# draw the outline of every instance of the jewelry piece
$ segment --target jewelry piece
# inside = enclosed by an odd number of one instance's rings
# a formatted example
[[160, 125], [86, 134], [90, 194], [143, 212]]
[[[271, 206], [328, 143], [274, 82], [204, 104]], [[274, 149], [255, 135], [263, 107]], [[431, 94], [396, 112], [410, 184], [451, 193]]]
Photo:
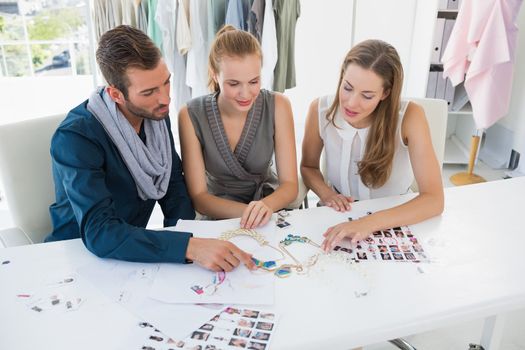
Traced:
[[[330, 268], [329, 266], [333, 264], [341, 264], [351, 272], [358, 274], [360, 282], [354, 288], [353, 292], [355, 297], [358, 298], [368, 295], [371, 289], [371, 284], [366, 272], [358, 261], [354, 260], [351, 256], [341, 251], [331, 251], [330, 253], [320, 254], [318, 256], [318, 260], [315, 266], [311, 271], [313, 276], [323, 279], [330, 278], [331, 275], [326, 273]], [[328, 280], [330, 285], [337, 285], [337, 279], [335, 280]]]
[[[224, 232], [219, 235], [218, 239], [228, 241], [234, 237], [239, 236], [247, 236], [252, 238], [258, 242], [260, 246], [267, 246], [279, 252], [282, 257], [278, 259], [274, 260], [263, 261], [253, 257], [252, 260], [257, 267], [258, 268], [269, 272], [273, 272], [275, 276], [282, 278], [289, 277], [294, 269], [300, 273], [316, 263], [319, 254], [316, 254], [310, 257], [305, 264], [298, 261], [285, 247], [293, 243], [293, 242], [306, 243], [321, 249], [320, 245], [309, 239], [308, 237], [289, 234], [284, 240], [280, 241], [278, 248], [272, 246], [265, 240], [264, 236], [254, 230], [239, 228], [241, 229], [229, 230]], [[280, 266], [277, 265], [276, 261], [285, 259], [285, 254], [289, 256], [296, 264], [284, 264]], [[288, 216], [289, 212], [285, 212], [284, 216]], [[199, 291], [193, 290], [197, 293]]]
[[287, 270], [284, 266], [278, 268], [277, 261], [286, 259], [283, 251], [269, 244], [268, 240], [265, 240], [264, 236], [254, 230], [248, 229], [241, 229], [230, 230], [224, 232], [217, 238], [221, 240], [228, 241], [234, 237], [239, 236], [247, 236], [252, 238], [258, 242], [260, 246], [267, 246], [277, 251], [281, 256], [281, 258], [273, 260], [263, 261], [256, 258], [252, 256], [252, 260], [257, 267], [266, 271], [273, 272], [276, 276], [281, 277], [287, 277]]
[[251, 259], [258, 268], [261, 268], [268, 271], [272, 271], [276, 269], [277, 267], [277, 265], [275, 261], [271, 260], [267, 261], [263, 261], [259, 260], [256, 258], [252, 257]]
[[280, 228], [284, 228], [290, 226], [290, 223], [285, 220], [285, 217], [287, 217], [291, 214], [289, 212], [283, 209], [278, 212], [277, 213], [278, 217], [276, 221], [276, 225]]
[[283, 217], [283, 218], [286, 217], [290, 216], [290, 214], [287, 210], [283, 209], [277, 212], [278, 216]]
[[196, 294], [200, 295], [204, 294], [209, 295], [214, 295], [217, 291], [220, 285], [223, 284], [226, 279], [226, 272], [222, 271], [220, 271], [215, 274], [212, 279], [212, 282], [204, 287], [202, 287], [198, 285], [191, 286], [190, 289], [194, 291]]
[[307, 237], [305, 236], [301, 236], [290, 234], [288, 234], [286, 238], [279, 243], [279, 248], [283, 250], [295, 263], [295, 265], [288, 265], [292, 268], [295, 268], [297, 272], [303, 272], [307, 268], [311, 267], [317, 260], [317, 254], [309, 258], [307, 264], [303, 264], [288, 251], [285, 247], [290, 245], [295, 242], [302, 243], [306, 243], [314, 246], [321, 249], [320, 245], [319, 245]]

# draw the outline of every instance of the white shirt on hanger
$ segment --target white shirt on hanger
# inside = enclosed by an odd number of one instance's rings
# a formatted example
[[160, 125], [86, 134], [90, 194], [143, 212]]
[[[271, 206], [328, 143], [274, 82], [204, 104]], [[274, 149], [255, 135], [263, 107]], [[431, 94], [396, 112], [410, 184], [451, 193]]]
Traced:
[[192, 44], [192, 37], [190, 28], [189, 23], [189, 11], [188, 4], [187, 0], [178, 0], [177, 20], [176, 25], [176, 40], [178, 49], [181, 55], [185, 55], [191, 48]]
[[192, 44], [191, 48], [188, 52], [187, 57], [186, 83], [192, 90], [192, 98], [208, 94], [209, 93], [207, 85], [208, 77], [208, 55], [209, 51], [208, 38], [208, 10], [206, 1], [192, 1], [189, 8], [190, 18], [190, 27], [192, 40]]
[[176, 0], [158, 0], [155, 20], [161, 29], [162, 35], [164, 58], [169, 70], [172, 74], [171, 79], [172, 88], [170, 111], [170, 115], [177, 115], [179, 110], [191, 97], [190, 89], [186, 84], [186, 65], [184, 57], [180, 55], [175, 38], [176, 34], [176, 25], [177, 5]]
[[268, 0], [265, 3], [264, 21], [261, 42], [261, 47], [263, 54], [263, 62], [261, 74], [261, 87], [268, 90], [272, 91], [273, 87], [273, 81], [275, 65], [276, 65], [278, 57], [277, 40], [276, 29], [272, 1]]

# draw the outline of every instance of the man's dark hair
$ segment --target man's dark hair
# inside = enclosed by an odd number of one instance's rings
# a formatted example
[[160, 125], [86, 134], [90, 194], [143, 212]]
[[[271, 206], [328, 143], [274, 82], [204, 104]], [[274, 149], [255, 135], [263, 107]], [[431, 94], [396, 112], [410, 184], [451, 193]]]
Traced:
[[145, 70], [150, 70], [155, 68], [161, 59], [161, 52], [154, 43], [145, 33], [138, 29], [125, 25], [121, 25], [106, 32], [101, 36], [96, 54], [97, 62], [106, 81], [110, 85], [115, 87], [121, 91], [127, 100], [128, 94], [128, 88], [130, 83], [126, 73], [127, 69], [132, 68], [137, 68]]

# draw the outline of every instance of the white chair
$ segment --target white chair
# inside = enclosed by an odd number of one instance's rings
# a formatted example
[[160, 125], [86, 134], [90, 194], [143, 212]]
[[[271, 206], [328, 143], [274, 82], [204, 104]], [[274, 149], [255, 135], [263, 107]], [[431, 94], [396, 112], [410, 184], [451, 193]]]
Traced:
[[[441, 171], [444, 159], [448, 113], [448, 106], [446, 101], [441, 99], [425, 98], [406, 98], [409, 100], [421, 106], [424, 110], [428, 123], [432, 141], [432, 143]], [[417, 185], [415, 179], [411, 187], [414, 192], [418, 192]]]
[[50, 147], [51, 137], [61, 121], [65, 118], [64, 114], [51, 116], [0, 126], [0, 178], [3, 184], [8, 207], [11, 213], [16, 228], [9, 229], [0, 231], [0, 243], [7, 247], [25, 244], [42, 242], [46, 235], [50, 233], [52, 229], [49, 208], [55, 199], [51, 167]]

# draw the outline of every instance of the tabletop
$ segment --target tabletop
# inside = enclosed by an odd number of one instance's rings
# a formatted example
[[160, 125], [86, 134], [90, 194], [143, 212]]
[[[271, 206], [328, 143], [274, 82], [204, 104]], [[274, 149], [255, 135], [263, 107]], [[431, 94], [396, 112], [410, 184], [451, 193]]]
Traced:
[[[346, 349], [396, 338], [462, 322], [492, 316], [525, 306], [525, 280], [520, 277], [525, 265], [522, 254], [525, 243], [521, 219], [525, 190], [525, 177], [445, 189], [445, 209], [442, 215], [409, 227], [429, 255], [430, 262], [424, 263], [371, 261], [361, 262], [348, 273], [359, 273], [369, 291], [364, 297], [353, 294], [353, 280], [343, 270], [312, 270], [305, 274], [275, 280], [275, 303], [271, 308], [281, 315], [271, 347], [277, 349]], [[78, 349], [118, 349], [137, 323], [137, 318], [120, 305], [111, 301], [99, 290], [101, 286], [78, 278], [73, 285], [64, 287], [62, 293], [83, 296], [87, 301], [74, 312], [38, 314], [28, 308], [18, 296], [58, 281], [65, 275], [98, 259], [85, 248], [79, 239], [3, 249], [0, 252], [0, 311], [0, 349], [30, 349], [39, 348], [69, 349], [73, 345]], [[304, 235], [320, 243], [323, 234], [329, 226], [346, 220], [357, 213], [380, 210], [408, 201], [414, 194], [356, 202], [350, 212], [338, 213], [326, 207], [292, 211], [286, 219], [291, 226], [274, 230], [278, 239], [290, 233]]]

